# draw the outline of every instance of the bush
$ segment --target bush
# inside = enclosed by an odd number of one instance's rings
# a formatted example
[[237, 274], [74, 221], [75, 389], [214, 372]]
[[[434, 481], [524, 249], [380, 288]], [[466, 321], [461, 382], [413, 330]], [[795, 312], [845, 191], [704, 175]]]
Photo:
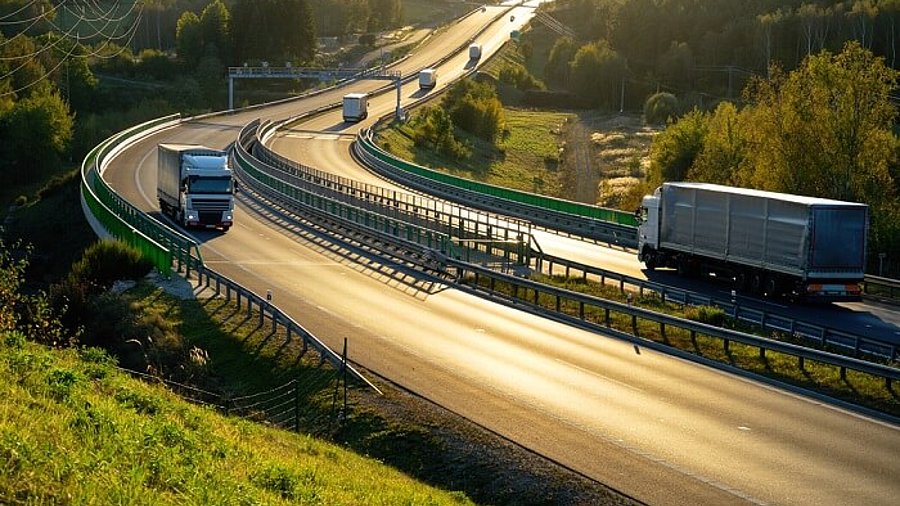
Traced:
[[453, 86], [442, 103], [443, 107], [450, 113], [450, 117], [455, 125], [489, 142], [493, 142], [503, 129], [504, 119], [502, 105], [493, 86], [468, 80], [463, 80]]
[[645, 103], [644, 108], [644, 121], [648, 124], [664, 124], [677, 115], [679, 107], [678, 99], [672, 93], [660, 92], [649, 97]]
[[373, 46], [376, 40], [376, 35], [372, 33], [365, 33], [367, 34], [360, 35], [358, 40], [361, 45], [368, 46]]
[[720, 327], [724, 325], [727, 317], [724, 310], [718, 307], [705, 305], [703, 306], [692, 306], [686, 307], [684, 313], [687, 318], [691, 320]]
[[142, 257], [139, 251], [123, 242], [115, 240], [101, 240], [87, 248], [80, 260], [74, 264], [70, 275], [73, 280], [79, 280], [94, 284], [101, 289], [108, 289], [114, 281], [124, 279], [138, 279], [146, 275], [152, 267], [151, 263]]
[[520, 64], [514, 63], [508, 63], [499, 71], [499, 80], [503, 83], [513, 85], [518, 89], [524, 91], [535, 89], [542, 89], [542, 84], [536, 78], [529, 73], [525, 67]]

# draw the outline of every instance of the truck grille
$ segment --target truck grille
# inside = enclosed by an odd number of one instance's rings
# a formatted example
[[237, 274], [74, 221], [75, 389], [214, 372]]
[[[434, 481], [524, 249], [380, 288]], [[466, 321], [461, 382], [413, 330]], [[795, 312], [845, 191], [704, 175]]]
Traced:
[[216, 212], [220, 213], [229, 210], [229, 206], [230, 200], [195, 198], [194, 198], [192, 200], [193, 208], [201, 213], [212, 212]]

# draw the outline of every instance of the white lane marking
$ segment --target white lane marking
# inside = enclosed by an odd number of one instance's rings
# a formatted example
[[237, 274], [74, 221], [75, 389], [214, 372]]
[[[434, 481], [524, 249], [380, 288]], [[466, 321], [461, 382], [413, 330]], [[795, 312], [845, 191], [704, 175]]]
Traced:
[[147, 159], [153, 154], [153, 150], [149, 150], [141, 159], [137, 168], [134, 173], [134, 177], [135, 185], [138, 191], [147, 204], [155, 205], [155, 202], [151, 200], [145, 192], [140, 180], [140, 176], [141, 170], [145, 163]]
[[614, 379], [596, 372], [579, 366], [570, 362], [558, 358], [554, 360], [559, 363], [575, 369], [585, 373], [619, 385], [630, 389], [636, 391], [640, 392], [644, 392], [644, 390]]

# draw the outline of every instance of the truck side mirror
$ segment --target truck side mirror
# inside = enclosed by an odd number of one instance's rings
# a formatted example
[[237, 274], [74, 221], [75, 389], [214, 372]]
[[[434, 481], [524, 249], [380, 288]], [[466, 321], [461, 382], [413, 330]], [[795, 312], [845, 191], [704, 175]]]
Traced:
[[239, 192], [239, 185], [238, 181], [235, 180], [233, 183], [233, 193], [236, 194]]

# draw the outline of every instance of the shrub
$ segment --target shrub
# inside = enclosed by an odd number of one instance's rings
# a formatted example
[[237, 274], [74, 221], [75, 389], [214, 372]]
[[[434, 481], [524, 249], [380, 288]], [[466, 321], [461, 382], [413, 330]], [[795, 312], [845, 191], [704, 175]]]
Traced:
[[504, 121], [503, 110], [495, 89], [491, 84], [479, 83], [469, 80], [463, 80], [453, 86], [445, 98], [442, 105], [449, 113], [453, 124], [489, 142], [493, 142], [502, 130]]
[[367, 33], [359, 36], [358, 40], [360, 44], [366, 46], [373, 46], [376, 40], [376, 35], [372, 33]]
[[678, 99], [672, 93], [660, 92], [649, 97], [645, 103], [644, 108], [644, 121], [648, 124], [664, 124], [677, 115], [679, 107]]
[[703, 306], [694, 306], [686, 307], [684, 313], [688, 319], [699, 322], [717, 326], [723, 326], [727, 317], [724, 310], [718, 307], [705, 305]]
[[139, 279], [148, 273], [152, 267], [151, 263], [140, 255], [138, 250], [123, 242], [115, 240], [101, 240], [88, 247], [79, 261], [74, 264], [70, 276], [75, 280], [82, 280], [96, 285], [102, 289], [108, 289], [114, 281], [124, 279]]

